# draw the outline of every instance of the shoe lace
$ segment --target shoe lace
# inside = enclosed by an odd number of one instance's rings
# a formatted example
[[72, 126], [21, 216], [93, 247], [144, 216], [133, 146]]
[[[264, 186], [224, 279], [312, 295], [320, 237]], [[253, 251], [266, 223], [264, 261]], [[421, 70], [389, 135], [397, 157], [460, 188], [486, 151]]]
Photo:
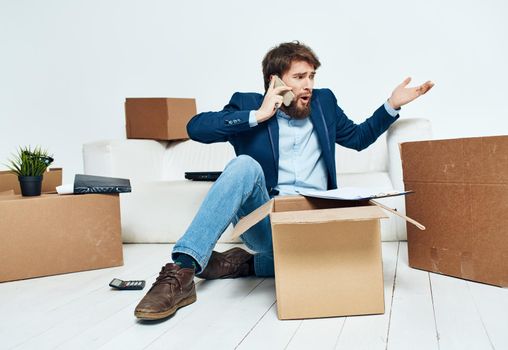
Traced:
[[180, 281], [178, 278], [178, 271], [174, 269], [168, 268], [165, 266], [163, 266], [158, 276], [152, 286], [163, 284], [171, 285], [177, 287], [181, 290], [182, 290], [182, 286]]

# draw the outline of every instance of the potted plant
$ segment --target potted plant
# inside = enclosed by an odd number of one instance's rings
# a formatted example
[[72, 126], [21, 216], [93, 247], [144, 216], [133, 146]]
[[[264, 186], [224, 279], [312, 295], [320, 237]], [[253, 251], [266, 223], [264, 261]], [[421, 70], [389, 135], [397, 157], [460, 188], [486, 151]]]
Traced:
[[43, 150], [39, 147], [32, 149], [29, 145], [28, 147], [20, 147], [18, 153], [7, 165], [9, 169], [17, 174], [20, 184], [21, 192], [23, 196], [37, 196], [41, 194], [41, 190], [43, 175], [47, 168], [54, 160], [51, 155], [50, 157], [47, 151]]

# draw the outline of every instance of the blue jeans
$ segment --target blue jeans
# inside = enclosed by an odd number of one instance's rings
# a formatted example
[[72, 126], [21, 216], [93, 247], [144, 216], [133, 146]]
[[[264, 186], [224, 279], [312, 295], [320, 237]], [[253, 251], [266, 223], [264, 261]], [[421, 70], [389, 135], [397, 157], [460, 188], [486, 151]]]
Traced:
[[[201, 272], [206, 266], [210, 258], [212, 251], [218, 240], [230, 223], [236, 224], [240, 219], [270, 200], [266, 187], [263, 170], [257, 161], [247, 155], [241, 155], [228, 163], [221, 175], [208, 192], [199, 210], [186, 232], [176, 243], [173, 249], [172, 255], [173, 261], [180, 252], [192, 256], [199, 265], [196, 273]], [[266, 217], [244, 233], [240, 237], [247, 247], [255, 252], [254, 259], [255, 272], [257, 276], [274, 276], [273, 251], [271, 229], [269, 217]]]

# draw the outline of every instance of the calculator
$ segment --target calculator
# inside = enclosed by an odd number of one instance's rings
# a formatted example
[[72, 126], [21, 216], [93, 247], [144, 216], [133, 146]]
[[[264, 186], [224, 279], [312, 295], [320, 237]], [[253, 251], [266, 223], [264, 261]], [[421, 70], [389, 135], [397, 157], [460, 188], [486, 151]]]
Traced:
[[109, 283], [109, 286], [120, 290], [141, 290], [143, 289], [145, 285], [145, 281], [143, 280], [137, 280], [125, 281], [115, 278]]

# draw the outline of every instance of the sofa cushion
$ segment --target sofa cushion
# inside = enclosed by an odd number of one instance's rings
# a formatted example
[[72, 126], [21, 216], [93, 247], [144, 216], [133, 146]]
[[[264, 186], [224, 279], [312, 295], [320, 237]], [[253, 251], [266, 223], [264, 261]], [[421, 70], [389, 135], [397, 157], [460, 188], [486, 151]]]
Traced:
[[236, 156], [233, 147], [228, 143], [221, 143], [205, 144], [190, 140], [185, 141], [173, 142], [168, 145], [163, 157], [162, 174], [163, 180], [171, 181], [172, 180], [183, 180], [185, 171], [222, 171], [228, 162]]
[[[174, 242], [180, 238], [186, 230], [194, 217], [213, 182], [197, 182], [186, 180], [162, 181], [145, 182], [131, 181], [133, 192], [121, 194], [122, 234], [124, 242], [158, 242], [163, 243]], [[377, 173], [343, 174], [338, 175], [340, 186], [369, 186], [389, 190], [393, 190], [388, 174], [384, 172]], [[394, 220], [402, 220], [390, 213], [386, 213], [395, 219], [381, 221], [382, 240], [386, 241], [398, 239]], [[378, 200], [384, 204], [393, 208], [397, 208], [403, 200], [400, 196]], [[238, 242], [238, 240], [232, 240], [231, 235], [232, 230], [230, 225], [218, 242]]]
[[84, 166], [84, 173], [91, 175], [108, 176], [113, 177], [128, 178], [132, 181], [156, 181], [161, 180], [162, 170], [161, 160], [166, 151], [168, 142], [151, 140], [139, 140], [132, 139], [128, 140], [122, 140], [102, 141], [86, 144], [83, 150]]
[[[211, 186], [212, 182], [198, 182], [186, 180], [179, 181], [165, 181], [143, 182], [131, 181], [132, 193], [121, 193], [121, 221], [123, 241], [129, 243], [173, 243], [183, 235], [194, 217]], [[231, 227], [229, 227], [219, 241], [224, 242], [231, 242]]]
[[335, 144], [335, 156], [337, 172], [344, 173], [359, 173], [382, 172], [387, 172], [387, 145], [386, 136], [383, 135], [379, 137], [377, 141], [365, 149], [359, 152], [355, 150], [349, 149], [339, 145]]

